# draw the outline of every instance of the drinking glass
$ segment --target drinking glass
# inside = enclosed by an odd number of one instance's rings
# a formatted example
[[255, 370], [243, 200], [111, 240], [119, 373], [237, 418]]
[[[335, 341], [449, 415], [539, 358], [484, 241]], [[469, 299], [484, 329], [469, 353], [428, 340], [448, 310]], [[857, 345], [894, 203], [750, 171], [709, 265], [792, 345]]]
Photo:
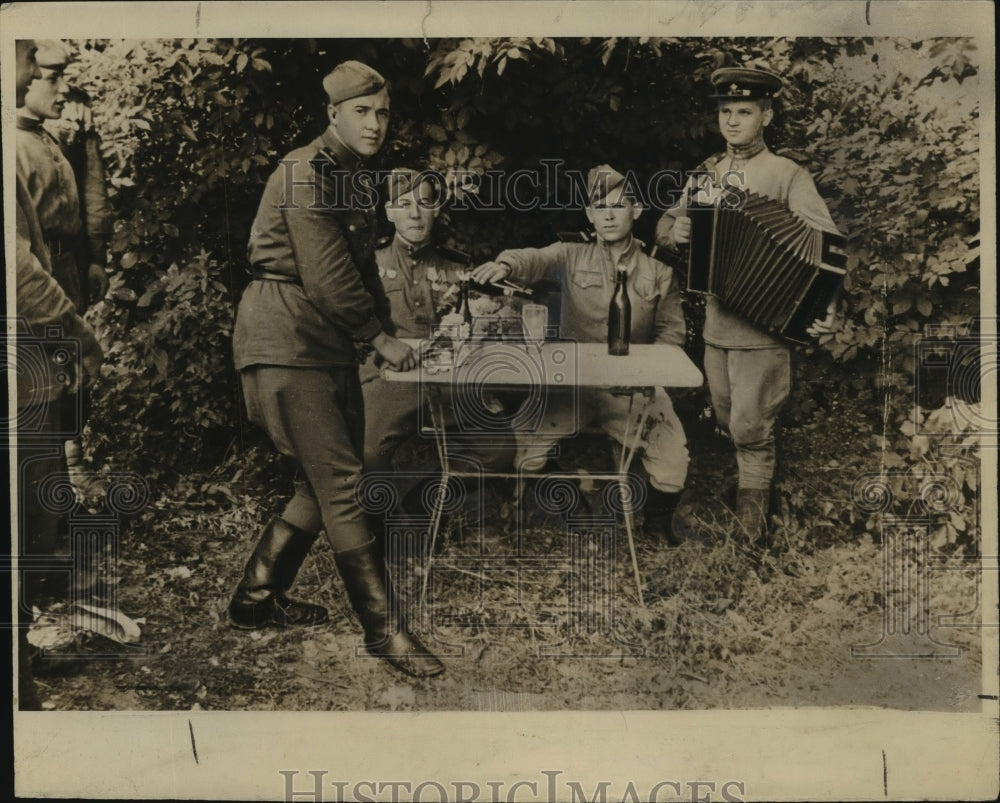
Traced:
[[548, 318], [548, 307], [538, 304], [524, 304], [522, 308], [522, 319], [526, 341], [538, 345], [544, 342]]

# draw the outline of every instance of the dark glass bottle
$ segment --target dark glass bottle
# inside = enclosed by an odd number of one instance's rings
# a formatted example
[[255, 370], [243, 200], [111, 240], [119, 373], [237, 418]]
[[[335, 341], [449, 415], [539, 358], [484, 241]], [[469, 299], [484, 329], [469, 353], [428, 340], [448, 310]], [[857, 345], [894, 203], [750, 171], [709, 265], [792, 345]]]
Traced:
[[620, 270], [617, 273], [616, 281], [609, 308], [608, 323], [608, 353], [617, 356], [627, 355], [629, 351], [631, 320], [631, 305], [626, 286], [627, 276], [626, 271]]
[[460, 285], [459, 296], [455, 306], [455, 312], [462, 316], [463, 322], [471, 324], [472, 316], [469, 301], [469, 281], [462, 281]]

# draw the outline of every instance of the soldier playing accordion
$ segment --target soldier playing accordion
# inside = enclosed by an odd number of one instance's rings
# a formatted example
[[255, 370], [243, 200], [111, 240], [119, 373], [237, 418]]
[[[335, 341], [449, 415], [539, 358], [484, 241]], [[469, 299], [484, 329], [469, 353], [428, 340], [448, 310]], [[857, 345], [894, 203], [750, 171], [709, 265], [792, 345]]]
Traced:
[[[729, 431], [735, 446], [739, 474], [736, 504], [737, 519], [752, 544], [761, 540], [765, 533], [775, 464], [775, 430], [777, 417], [789, 396], [791, 384], [791, 349], [785, 341], [727, 308], [717, 296], [706, 297], [704, 366], [716, 418], [720, 426]], [[773, 118], [772, 98], [782, 85], [781, 77], [761, 69], [721, 68], [710, 76], [718, 106], [718, 122], [727, 150], [706, 160], [688, 181], [682, 201], [663, 215], [657, 227], [657, 244], [671, 248], [690, 243], [692, 229], [687, 204], [725, 203], [748, 192], [774, 200], [815, 229], [836, 234], [836, 226], [809, 173], [801, 166], [769, 151], [763, 140], [764, 130]], [[834, 309], [832, 303], [824, 321], [814, 324], [812, 331], [829, 327]], [[720, 259], [736, 258], [723, 252]]]

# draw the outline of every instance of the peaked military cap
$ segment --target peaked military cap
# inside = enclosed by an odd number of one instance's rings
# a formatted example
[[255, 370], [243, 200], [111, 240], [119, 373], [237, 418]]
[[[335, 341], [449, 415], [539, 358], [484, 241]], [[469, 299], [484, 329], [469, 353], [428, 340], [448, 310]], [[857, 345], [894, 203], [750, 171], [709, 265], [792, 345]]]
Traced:
[[756, 68], [726, 67], [715, 70], [710, 78], [715, 90], [709, 97], [717, 99], [740, 100], [769, 99], [783, 87], [783, 81], [780, 76], [767, 70]]
[[607, 164], [603, 164], [589, 170], [587, 180], [587, 195], [589, 203], [594, 203], [603, 199], [614, 190], [623, 185], [625, 181], [625, 176]]
[[70, 60], [70, 49], [59, 40], [47, 39], [36, 40], [36, 61], [39, 67], [55, 70], [62, 70], [67, 66]]
[[336, 104], [353, 98], [377, 93], [387, 84], [382, 75], [370, 67], [358, 61], [350, 60], [337, 65], [323, 80], [323, 87], [331, 104]]
[[444, 201], [444, 184], [441, 177], [436, 171], [428, 170], [419, 171], [409, 168], [396, 168], [390, 172], [387, 182], [387, 194], [389, 202], [394, 203], [402, 196], [416, 189], [424, 182], [431, 182], [435, 192], [433, 203], [437, 206]]

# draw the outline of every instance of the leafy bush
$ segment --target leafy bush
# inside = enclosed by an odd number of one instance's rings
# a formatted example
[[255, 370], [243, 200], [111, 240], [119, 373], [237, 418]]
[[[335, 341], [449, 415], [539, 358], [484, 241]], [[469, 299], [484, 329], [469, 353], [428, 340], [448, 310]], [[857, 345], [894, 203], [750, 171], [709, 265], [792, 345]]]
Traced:
[[[218, 264], [204, 252], [182, 265], [173, 264], [159, 273], [135, 307], [147, 311], [142, 320], [134, 320], [131, 309], [106, 299], [95, 311], [106, 359], [101, 381], [95, 387], [95, 405], [100, 412], [90, 420], [90, 442], [99, 460], [156, 473], [165, 468], [195, 469], [205, 459], [212, 463], [232, 437], [235, 378], [232, 364], [231, 339], [233, 311], [228, 289], [218, 278]], [[112, 278], [112, 299], [124, 289], [124, 276], [116, 273]]]
[[[91, 94], [109, 165], [117, 216], [111, 248], [113, 291], [94, 314], [108, 344], [108, 386], [98, 393], [97, 447], [148, 468], [198, 448], [210, 464], [233, 435], [235, 395], [228, 340], [233, 309], [246, 282], [245, 245], [261, 186], [283, 152], [319, 134], [326, 123], [320, 79], [335, 63], [354, 57], [372, 64], [392, 81], [393, 120], [387, 145], [372, 167], [432, 167], [450, 175], [456, 195], [464, 195], [461, 179], [495, 169], [547, 172], [553, 158], [579, 172], [603, 161], [634, 172], [641, 183], [663, 168], [689, 169], [723, 145], [705, 89], [711, 70], [728, 63], [768, 66], [787, 78], [768, 137], [770, 147], [809, 167], [838, 224], [853, 240], [839, 330], [804, 351], [790, 422], [800, 426], [825, 410], [833, 393], [869, 394], [888, 449], [909, 469], [949, 474], [976, 457], [972, 444], [955, 459], [937, 434], [925, 450], [907, 424], [944, 409], [956, 399], [975, 405], [977, 389], [967, 382], [961, 393], [949, 383], [950, 372], [922, 370], [917, 357], [929, 334], [976, 338], [979, 312], [979, 109], [973, 93], [949, 91], [979, 80], [974, 45], [964, 38], [911, 41], [882, 39], [464, 38], [436, 40], [162, 40], [81, 42], [72, 80]], [[440, 218], [444, 241], [485, 260], [506, 246], [550, 243], [556, 232], [586, 225], [579, 209], [483, 211], [472, 200], [497, 201], [483, 187], [464, 209], [454, 208]], [[566, 197], [566, 181], [539, 185], [538, 202]], [[701, 352], [697, 303], [689, 305], [692, 356]], [[650, 240], [659, 210], [651, 210], [638, 219], [638, 236]], [[129, 436], [101, 420], [136, 422]], [[163, 452], [158, 443], [186, 445]]]

